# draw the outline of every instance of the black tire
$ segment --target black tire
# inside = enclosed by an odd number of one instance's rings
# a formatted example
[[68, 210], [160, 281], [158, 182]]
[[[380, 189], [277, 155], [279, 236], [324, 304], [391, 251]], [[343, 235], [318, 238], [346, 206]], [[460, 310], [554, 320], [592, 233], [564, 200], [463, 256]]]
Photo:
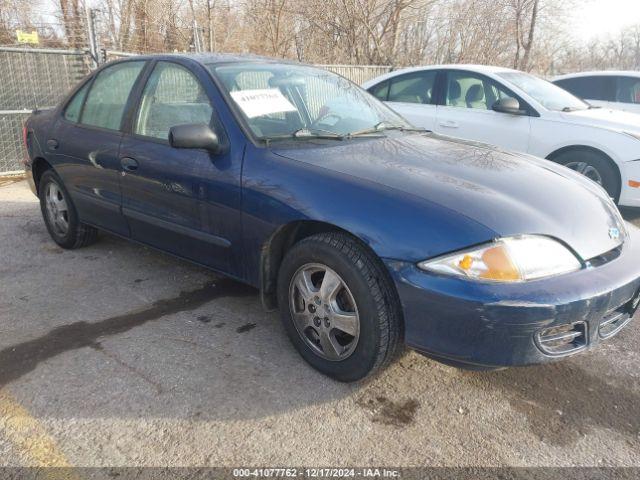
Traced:
[[[39, 195], [41, 210], [45, 224], [50, 235], [55, 242], [61, 247], [67, 249], [74, 249], [86, 246], [96, 241], [98, 234], [98, 230], [91, 226], [79, 222], [77, 211], [60, 177], [52, 170], [48, 170], [43, 173], [39, 183]], [[47, 213], [47, 193], [52, 185], [57, 187], [58, 191], [65, 202], [67, 208], [65, 217], [68, 225], [67, 231], [61, 231]]]
[[[339, 381], [348, 382], [359, 380], [386, 366], [394, 358], [401, 348], [402, 325], [400, 305], [395, 288], [383, 266], [378, 259], [355, 239], [346, 234], [334, 232], [314, 235], [306, 238], [295, 244], [287, 253], [280, 267], [278, 279], [278, 301], [283, 323], [289, 337], [301, 356], [312, 366], [324, 374]], [[290, 305], [290, 287], [296, 273], [306, 264], [323, 264], [339, 275], [350, 291], [356, 304], [359, 317], [359, 337], [352, 353], [347, 358], [340, 360], [328, 360], [317, 354], [305, 341], [295, 326]]]
[[601, 185], [607, 192], [612, 199], [617, 203], [621, 189], [619, 173], [607, 156], [599, 152], [588, 150], [575, 149], [567, 151], [553, 157], [554, 161], [566, 166], [582, 162], [596, 170], [602, 180]]

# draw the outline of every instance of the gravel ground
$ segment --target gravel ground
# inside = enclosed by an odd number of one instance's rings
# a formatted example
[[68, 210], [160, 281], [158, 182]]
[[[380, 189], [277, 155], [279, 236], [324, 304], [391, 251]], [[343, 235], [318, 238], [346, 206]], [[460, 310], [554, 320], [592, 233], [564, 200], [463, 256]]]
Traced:
[[[640, 326], [637, 320], [599, 348], [556, 364], [483, 373], [467, 372], [447, 367], [411, 352], [371, 380], [350, 386], [334, 382], [308, 368], [289, 344], [276, 314], [264, 314], [255, 290], [216, 276], [207, 270], [108, 235], [89, 248], [64, 252], [48, 238], [36, 200], [23, 181], [0, 183], [0, 465], [152, 466], [259, 465], [363, 466], [371, 464], [394, 466], [563, 466], [640, 465]], [[640, 225], [640, 212], [625, 212], [627, 218]]]

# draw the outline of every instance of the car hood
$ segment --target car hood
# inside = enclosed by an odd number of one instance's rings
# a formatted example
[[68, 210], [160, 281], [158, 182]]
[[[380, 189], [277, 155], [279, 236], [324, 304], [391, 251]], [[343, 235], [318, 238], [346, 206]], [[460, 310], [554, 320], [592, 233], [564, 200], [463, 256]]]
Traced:
[[607, 108], [590, 108], [592, 109], [581, 110], [570, 112], [561, 112], [562, 118], [573, 123], [578, 123], [582, 125], [587, 125], [600, 127], [610, 129], [619, 132], [630, 132], [640, 134], [640, 115], [633, 113]]
[[[466, 218], [474, 220], [502, 237], [524, 234], [541, 234], [559, 239], [575, 251], [586, 261], [620, 245], [621, 239], [611, 238], [610, 229], [616, 228], [625, 233], [624, 225], [617, 209], [598, 185], [568, 169], [548, 161], [525, 155], [511, 153], [468, 142], [442, 138], [432, 134], [398, 134], [385, 137], [308, 143], [272, 148], [275, 154], [343, 174], [376, 183], [414, 195], [444, 207]], [[428, 222], [430, 218], [421, 218], [417, 211], [415, 222]]]

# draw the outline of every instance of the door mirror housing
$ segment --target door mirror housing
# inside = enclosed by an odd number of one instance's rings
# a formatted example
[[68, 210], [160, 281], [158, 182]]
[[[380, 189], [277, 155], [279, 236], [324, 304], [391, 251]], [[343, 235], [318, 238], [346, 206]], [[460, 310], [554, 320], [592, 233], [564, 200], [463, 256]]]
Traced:
[[527, 112], [520, 107], [520, 102], [516, 99], [512, 97], [506, 97], [497, 101], [493, 104], [492, 109], [497, 112], [510, 114], [515, 115], [526, 115]]
[[216, 133], [206, 124], [187, 124], [174, 126], [170, 128], [168, 137], [170, 145], [175, 148], [200, 149], [204, 149], [209, 151], [214, 154], [220, 154], [223, 149], [220, 141]]

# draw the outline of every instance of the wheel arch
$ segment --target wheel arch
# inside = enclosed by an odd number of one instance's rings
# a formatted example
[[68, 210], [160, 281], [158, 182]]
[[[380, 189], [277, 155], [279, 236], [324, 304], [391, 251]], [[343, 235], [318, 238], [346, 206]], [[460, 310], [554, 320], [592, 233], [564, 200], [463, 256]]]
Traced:
[[590, 152], [598, 155], [607, 161], [609, 165], [613, 168], [616, 173], [618, 184], [618, 190], [617, 195], [619, 198], [622, 186], [622, 177], [620, 169], [616, 162], [605, 152], [600, 149], [591, 146], [583, 145], [570, 145], [558, 149], [546, 156], [546, 159], [558, 163], [557, 158], [564, 153], [584, 151]]
[[348, 235], [357, 241], [359, 245], [373, 254], [380, 263], [381, 268], [386, 274], [390, 283], [394, 285], [391, 277], [373, 249], [358, 236], [336, 225], [327, 222], [312, 220], [298, 220], [286, 224], [278, 228], [262, 246], [260, 258], [260, 294], [262, 303], [265, 309], [269, 311], [275, 310], [278, 306], [277, 297], [277, 279], [280, 266], [287, 251], [299, 241], [310, 236], [321, 233], [339, 232]]
[[36, 191], [39, 195], [39, 186], [40, 180], [45, 171], [54, 169], [53, 167], [45, 158], [41, 157], [35, 157], [32, 162], [32, 172], [33, 180], [35, 185]]

